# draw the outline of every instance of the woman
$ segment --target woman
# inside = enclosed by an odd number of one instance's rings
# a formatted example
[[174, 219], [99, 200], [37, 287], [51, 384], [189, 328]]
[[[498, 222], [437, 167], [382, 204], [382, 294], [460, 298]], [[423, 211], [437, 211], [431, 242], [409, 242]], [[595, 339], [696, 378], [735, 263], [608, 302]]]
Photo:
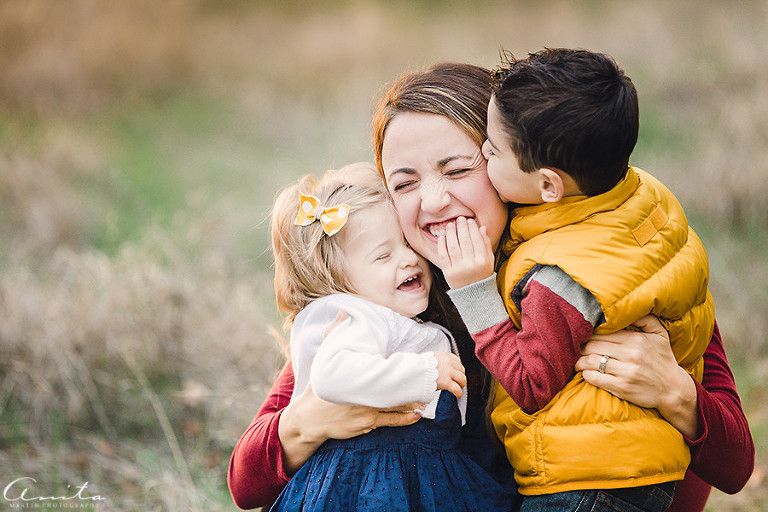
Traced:
[[[399, 78], [384, 95], [373, 118], [373, 138], [376, 163], [392, 195], [405, 236], [412, 247], [430, 261], [437, 261], [437, 237], [446, 224], [461, 216], [474, 219], [485, 228], [494, 245], [501, 239], [508, 214], [490, 183], [480, 149], [485, 139], [487, 107], [490, 97], [488, 70], [466, 64], [443, 64]], [[684, 435], [692, 451], [692, 462], [686, 479], [680, 483], [671, 510], [703, 510], [711, 485], [731, 494], [741, 489], [751, 473], [754, 460], [754, 447], [717, 328], [705, 356], [704, 380], [698, 385], [674, 361], [665, 331], [655, 319], [645, 318], [641, 326], [647, 333], [627, 331], [596, 337], [586, 345], [577, 367], [588, 381], [638, 405], [655, 408]], [[287, 407], [293, 386], [291, 367], [285, 367], [252, 424], [235, 447], [230, 464], [228, 482], [235, 502], [244, 509], [265, 505], [275, 498], [291, 474], [327, 439], [351, 437], [378, 427], [411, 424], [419, 419], [415, 414], [380, 411], [323, 403], [309, 390]], [[447, 310], [442, 318], [464, 349], [461, 353], [469, 381], [469, 403], [473, 412], [464, 434], [467, 450], [503, 480], [508, 474], [485, 437], [482, 411], [484, 400], [483, 372], [472, 352], [472, 343], [454, 311]], [[601, 365], [604, 355], [611, 359]], [[439, 294], [436, 302], [444, 304]]]

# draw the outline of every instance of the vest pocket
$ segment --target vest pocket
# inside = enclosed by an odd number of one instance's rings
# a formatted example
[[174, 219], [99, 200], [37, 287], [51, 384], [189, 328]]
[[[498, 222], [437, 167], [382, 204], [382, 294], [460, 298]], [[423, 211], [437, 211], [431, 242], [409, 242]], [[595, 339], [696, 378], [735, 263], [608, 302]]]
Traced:
[[509, 424], [505, 441], [508, 457], [515, 471], [522, 476], [536, 476], [543, 470], [543, 462], [541, 454], [541, 440], [540, 435], [541, 421], [537, 421], [539, 413], [527, 414], [522, 409], [518, 409], [509, 416]]

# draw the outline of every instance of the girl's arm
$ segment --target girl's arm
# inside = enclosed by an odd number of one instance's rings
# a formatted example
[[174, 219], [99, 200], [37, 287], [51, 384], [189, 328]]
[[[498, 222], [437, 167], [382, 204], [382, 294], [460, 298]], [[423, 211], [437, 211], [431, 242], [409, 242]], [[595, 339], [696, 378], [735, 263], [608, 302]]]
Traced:
[[356, 436], [382, 426], [404, 426], [417, 422], [421, 416], [414, 412], [381, 411], [373, 408], [332, 404], [321, 400], [313, 393], [311, 387], [291, 402], [294, 383], [292, 368], [289, 362], [280, 374], [251, 424], [235, 446], [229, 465], [228, 484], [233, 499], [238, 507], [248, 509], [270, 505], [277, 497], [294, 472], [304, 463], [325, 440], [332, 438], [342, 439]]
[[[690, 470], [704, 481], [727, 493], [737, 493], [746, 483], [754, 468], [754, 445], [735, 385], [732, 372], [728, 365], [719, 331], [716, 324], [709, 346], [704, 354], [704, 371], [702, 383], [696, 383], [675, 361], [670, 348], [667, 333], [655, 317], [645, 317], [638, 325], [645, 332], [623, 331], [609, 335], [594, 336], [585, 347], [575, 369], [582, 370], [585, 380], [622, 398], [645, 407], [655, 408], [684, 435], [691, 449], [692, 460]], [[603, 373], [596, 371], [602, 354], [611, 356]]]
[[[441, 333], [437, 333], [445, 343], [445, 353], [426, 351], [417, 353], [409, 349], [401, 352], [402, 341], [410, 342], [413, 348], [429, 346], [434, 350], [434, 343], [419, 340], [419, 336], [428, 331], [402, 333], [396, 332], [398, 328], [410, 328], [411, 321], [392, 313], [393, 317], [403, 319], [405, 327], [397, 327], [398, 323], [381, 312], [379, 308], [359, 300], [343, 306], [349, 317], [329, 332], [318, 349], [311, 366], [311, 384], [318, 397], [331, 402], [381, 407], [392, 407], [405, 403], [429, 403], [437, 397], [437, 391], [453, 381], [454, 394], [460, 396], [465, 381], [463, 368], [457, 356], [449, 354], [450, 346], [448, 339]], [[452, 374], [442, 386], [440, 378], [446, 376], [446, 370]], [[424, 329], [432, 329], [425, 326], [419, 326]]]

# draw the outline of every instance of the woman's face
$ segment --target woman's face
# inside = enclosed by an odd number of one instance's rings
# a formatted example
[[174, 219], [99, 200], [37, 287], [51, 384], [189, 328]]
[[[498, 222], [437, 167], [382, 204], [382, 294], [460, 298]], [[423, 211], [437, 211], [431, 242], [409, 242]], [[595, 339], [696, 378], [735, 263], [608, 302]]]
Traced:
[[393, 199], [404, 234], [411, 247], [433, 263], [438, 261], [437, 246], [438, 236], [445, 231], [445, 226], [460, 217], [474, 218], [480, 226], [485, 226], [495, 249], [507, 224], [507, 210], [490, 182], [481, 149], [463, 130], [446, 117], [432, 114], [406, 112], [398, 114], [390, 122], [385, 133], [382, 150], [382, 165], [388, 189]]

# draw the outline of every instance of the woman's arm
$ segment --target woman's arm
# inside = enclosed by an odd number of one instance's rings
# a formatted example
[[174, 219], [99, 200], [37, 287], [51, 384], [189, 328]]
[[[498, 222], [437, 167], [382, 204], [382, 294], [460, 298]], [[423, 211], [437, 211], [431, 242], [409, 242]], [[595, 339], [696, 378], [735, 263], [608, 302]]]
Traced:
[[228, 482], [230, 492], [237, 506], [246, 509], [270, 505], [277, 497], [290, 478], [326, 439], [333, 438], [342, 439], [357, 436], [382, 426], [405, 426], [420, 420], [420, 414], [412, 412], [380, 411], [369, 407], [339, 405], [319, 400], [310, 387], [291, 402], [294, 383], [292, 368], [289, 362], [278, 377], [256, 416], [234, 448], [229, 467]]
[[[583, 371], [585, 380], [622, 398], [644, 407], [655, 408], [684, 435], [691, 449], [692, 459], [690, 470], [703, 480], [725, 492], [737, 493], [746, 483], [754, 467], [754, 445], [735, 385], [732, 373], [728, 365], [717, 324], [709, 345], [704, 354], [704, 373], [702, 383], [696, 383], [674, 360], [666, 332], [655, 317], [645, 317], [638, 325], [645, 332], [623, 331], [610, 335], [594, 336], [585, 347], [575, 369]], [[602, 355], [610, 355], [603, 374], [597, 370]]]
[[691, 444], [692, 456], [690, 470], [703, 480], [723, 491], [732, 494], [741, 490], [749, 479], [754, 468], [755, 448], [748, 424], [737, 392], [733, 375], [728, 363], [718, 327], [715, 325], [712, 341], [704, 355], [704, 374], [701, 384], [697, 383], [699, 429], [701, 436]]
[[227, 480], [231, 495], [236, 505], [244, 510], [271, 504], [277, 497], [288, 480], [283, 460], [283, 450], [279, 436], [280, 417], [289, 403], [294, 384], [294, 376], [289, 362], [281, 372], [251, 424], [235, 446], [230, 461]]

